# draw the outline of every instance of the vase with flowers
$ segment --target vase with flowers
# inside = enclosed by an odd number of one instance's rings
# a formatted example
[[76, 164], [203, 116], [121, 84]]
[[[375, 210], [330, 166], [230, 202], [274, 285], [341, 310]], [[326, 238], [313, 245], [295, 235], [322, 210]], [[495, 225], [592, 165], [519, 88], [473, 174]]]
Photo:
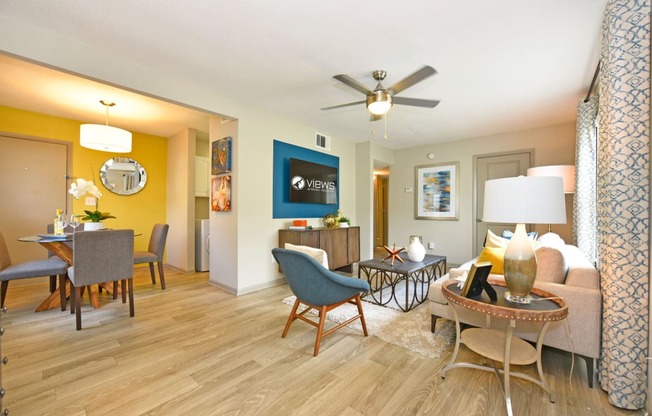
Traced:
[[104, 229], [104, 226], [101, 221], [105, 219], [116, 218], [108, 212], [103, 212], [99, 211], [99, 199], [103, 196], [96, 185], [91, 181], [87, 181], [79, 177], [77, 181], [72, 183], [68, 192], [78, 199], [84, 195], [89, 194], [95, 197], [95, 211], [85, 210], [84, 211], [86, 215], [82, 219], [83, 221], [91, 221], [84, 224], [84, 230], [91, 230]]

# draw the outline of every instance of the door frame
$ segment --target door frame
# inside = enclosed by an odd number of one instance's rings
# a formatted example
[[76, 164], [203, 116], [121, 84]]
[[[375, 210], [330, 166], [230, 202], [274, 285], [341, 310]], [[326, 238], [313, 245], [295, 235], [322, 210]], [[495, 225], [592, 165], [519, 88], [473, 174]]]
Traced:
[[475, 252], [475, 242], [477, 241], [478, 225], [478, 198], [477, 196], [479, 187], [478, 182], [478, 176], [477, 167], [478, 159], [488, 157], [505, 156], [524, 153], [530, 153], [531, 166], [535, 166], [535, 148], [527, 148], [523, 149], [518, 149], [506, 151], [473, 155], [473, 159], [472, 200], [472, 207], [473, 213], [472, 224], [472, 238], [471, 242], [472, 246], [471, 251], [474, 257], [480, 254]]

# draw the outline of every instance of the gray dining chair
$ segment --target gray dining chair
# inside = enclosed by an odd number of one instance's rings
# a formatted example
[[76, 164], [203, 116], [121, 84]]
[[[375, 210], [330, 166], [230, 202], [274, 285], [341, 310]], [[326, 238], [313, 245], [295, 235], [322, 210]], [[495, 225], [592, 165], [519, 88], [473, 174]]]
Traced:
[[[53, 293], [57, 288], [57, 275], [50, 275], [50, 292]], [[46, 228], [48, 234], [54, 234], [54, 224], [48, 223]], [[72, 233], [76, 230], [68, 224], [64, 229], [64, 233]], [[52, 257], [56, 256], [54, 253], [48, 250], [48, 257]], [[70, 242], [64, 243], [71, 246], [73, 244]], [[61, 309], [64, 310], [66, 309]]]
[[152, 284], [156, 284], [154, 262], [157, 262], [158, 271], [162, 290], [166, 288], [165, 284], [163, 266], [163, 257], [169, 228], [169, 224], [155, 224], [152, 231], [149, 242], [148, 251], [135, 251], [133, 254], [133, 263], [136, 264], [148, 263], [152, 282]]
[[[73, 249], [74, 255], [73, 264], [68, 270], [68, 274], [71, 284], [71, 313], [74, 308], [76, 319], [76, 329], [80, 331], [82, 327], [81, 318], [81, 296], [83, 287], [101, 283], [120, 281], [122, 286], [122, 302], [126, 303], [126, 293], [128, 293], [129, 301], [129, 316], [134, 317], [133, 278], [133, 260], [134, 234], [133, 230], [103, 230], [101, 231], [81, 231], [74, 234], [73, 239]], [[59, 290], [66, 290], [61, 286]]]
[[0, 307], [4, 307], [9, 281], [19, 279], [50, 276], [59, 276], [60, 280], [64, 282], [68, 267], [68, 263], [57, 257], [50, 257], [46, 260], [38, 260], [22, 262], [17, 264], [12, 264], [8, 250], [2, 232], [0, 235]]

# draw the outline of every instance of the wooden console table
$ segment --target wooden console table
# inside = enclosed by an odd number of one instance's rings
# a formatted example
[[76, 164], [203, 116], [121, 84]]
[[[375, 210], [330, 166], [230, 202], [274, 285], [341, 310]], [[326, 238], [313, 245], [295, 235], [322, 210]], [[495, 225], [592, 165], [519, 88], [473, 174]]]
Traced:
[[297, 230], [283, 229], [279, 230], [279, 247], [283, 249], [286, 242], [295, 245], [300, 245], [323, 249], [327, 253], [329, 268], [330, 270], [338, 269], [349, 273], [353, 273], [353, 264], [360, 261], [360, 243], [359, 241], [360, 231], [358, 226], [342, 228], [316, 228], [309, 230]]
[[[504, 394], [508, 416], [513, 416], [510, 389], [510, 376], [524, 379], [533, 382], [549, 393], [551, 402], [555, 401], [554, 396], [544, 377], [541, 360], [541, 352], [546, 331], [550, 323], [565, 319], [568, 314], [568, 308], [565, 301], [553, 294], [536, 288], [532, 289], [531, 294], [534, 300], [531, 304], [518, 304], [504, 300], [505, 285], [495, 281], [490, 282], [498, 295], [498, 301], [491, 301], [485, 292], [478, 296], [471, 298], [461, 296], [457, 281], [453, 279], [442, 285], [442, 294], [449, 301], [454, 313], [456, 322], [456, 342], [450, 363], [440, 372], [443, 379], [447, 371], [454, 368], [470, 368], [494, 372], [500, 383]], [[488, 328], [491, 317], [510, 320], [504, 331], [484, 328], [469, 328], [460, 333], [460, 323], [456, 309], [459, 307], [466, 308], [486, 315]], [[542, 324], [537, 340], [536, 349], [525, 341], [512, 335], [517, 321], [536, 321]], [[464, 343], [470, 350], [492, 361], [493, 367], [456, 361], [459, 350], [460, 343]], [[533, 363], [537, 365], [539, 380], [522, 373], [510, 370], [510, 365], [528, 365]], [[503, 362], [503, 369], [496, 367], [495, 362]]]

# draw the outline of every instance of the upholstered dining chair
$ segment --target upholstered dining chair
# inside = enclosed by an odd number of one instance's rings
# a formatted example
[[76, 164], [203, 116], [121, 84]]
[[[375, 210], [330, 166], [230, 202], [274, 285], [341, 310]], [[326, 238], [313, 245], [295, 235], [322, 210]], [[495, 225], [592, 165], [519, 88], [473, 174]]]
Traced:
[[50, 276], [60, 276], [60, 281], [64, 281], [68, 266], [67, 262], [56, 257], [50, 257], [46, 260], [38, 260], [22, 262], [17, 264], [12, 264], [8, 250], [2, 232], [0, 234], [0, 307], [4, 307], [9, 281], [26, 278]]
[[[129, 301], [129, 316], [134, 317], [133, 278], [133, 266], [134, 234], [133, 230], [103, 230], [101, 231], [81, 231], [74, 234], [73, 239], [73, 249], [74, 255], [73, 264], [68, 270], [68, 274], [71, 284], [71, 313], [74, 308], [76, 319], [76, 329], [80, 331], [82, 327], [81, 318], [81, 296], [83, 287], [101, 283], [120, 281], [122, 286], [122, 302], [126, 303], [126, 293], [128, 293]], [[66, 290], [61, 286], [59, 290]]]
[[[299, 251], [277, 248], [273, 248], [272, 254], [284, 273], [290, 287], [296, 298], [282, 335], [283, 339], [286, 336], [293, 321], [299, 319], [318, 328], [314, 350], [314, 356], [318, 355], [322, 338], [330, 334], [336, 330], [360, 318], [365, 337], [368, 334], [360, 297], [360, 294], [371, 290], [368, 282], [354, 278], [346, 277], [330, 271], [324, 267], [313, 258]], [[346, 303], [351, 303], [357, 306], [358, 314], [338, 325], [325, 331], [324, 326], [327, 312]], [[304, 315], [311, 309], [317, 310], [319, 314], [319, 322], [309, 319]], [[297, 313], [297, 309], [301, 303], [309, 307], [302, 312]]]
[[156, 284], [154, 262], [157, 262], [158, 271], [162, 290], [166, 288], [165, 284], [163, 266], [163, 258], [167, 236], [169, 228], [169, 224], [155, 224], [152, 231], [149, 242], [148, 251], [135, 251], [133, 254], [133, 263], [136, 264], [148, 263], [149, 266], [152, 284]]
[[[54, 292], [57, 288], [57, 275], [50, 275], [50, 293]], [[54, 224], [50, 223], [46, 226], [48, 234], [54, 234]], [[64, 233], [72, 233], [76, 230], [68, 224], [64, 229]], [[52, 252], [48, 250], [48, 257], [52, 257], [56, 255]], [[72, 245], [72, 242], [66, 242], [67, 245]]]

